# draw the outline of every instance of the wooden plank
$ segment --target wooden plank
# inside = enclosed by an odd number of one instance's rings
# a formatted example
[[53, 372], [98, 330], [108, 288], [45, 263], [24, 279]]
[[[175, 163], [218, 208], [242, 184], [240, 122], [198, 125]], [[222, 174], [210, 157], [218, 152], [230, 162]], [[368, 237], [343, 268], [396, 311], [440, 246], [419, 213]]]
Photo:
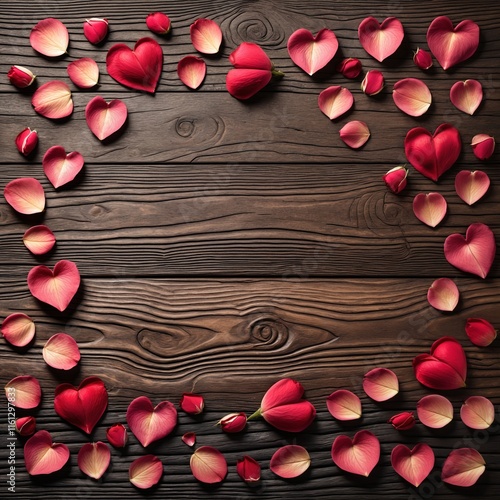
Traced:
[[[44, 392], [43, 404], [36, 414], [41, 426], [71, 447], [72, 467], [60, 478], [47, 484], [29, 480], [21, 463], [17, 469], [18, 499], [66, 498], [84, 492], [100, 498], [137, 497], [126, 478], [130, 462], [145, 452], [132, 435], [125, 454], [113, 450], [113, 467], [103, 480], [97, 483], [84, 479], [76, 467], [76, 451], [89, 439], [58, 418], [52, 407], [53, 388], [64, 380], [77, 383], [90, 374], [104, 379], [110, 395], [109, 409], [90, 438], [104, 440], [106, 427], [117, 421], [124, 421], [127, 405], [137, 395], [148, 395], [156, 403], [165, 398], [176, 403], [184, 391], [198, 391], [206, 397], [207, 411], [197, 420], [181, 414], [175, 434], [146, 449], [164, 459], [166, 475], [153, 497], [196, 498], [233, 498], [250, 492], [236, 475], [234, 462], [246, 453], [260, 460], [264, 468], [262, 485], [255, 491], [264, 498], [301, 498], [312, 490], [321, 498], [362, 496], [400, 498], [414, 492], [390, 468], [390, 451], [400, 441], [412, 446], [424, 440], [434, 448], [437, 458], [432, 477], [436, 481], [447, 454], [459, 445], [478, 448], [487, 461], [487, 472], [478, 486], [464, 492], [437, 483], [435, 498], [464, 498], [471, 494], [493, 499], [499, 486], [498, 423], [487, 432], [470, 431], [459, 421], [458, 409], [466, 397], [475, 393], [489, 397], [497, 407], [500, 402], [497, 386], [500, 374], [499, 347], [495, 344], [486, 349], [473, 346], [466, 338], [463, 325], [469, 316], [483, 316], [499, 324], [500, 280], [485, 284], [476, 279], [458, 279], [463, 298], [456, 314], [448, 315], [437, 312], [426, 303], [426, 279], [302, 280], [207, 280], [85, 279], [73, 306], [63, 315], [40, 305], [17, 279], [4, 278], [0, 284], [1, 315], [20, 310], [30, 315], [38, 325], [35, 345], [22, 354], [0, 343], [0, 383], [5, 384], [12, 376], [29, 373], [39, 378]], [[455, 406], [455, 425], [436, 433], [419, 424], [415, 430], [403, 433], [393, 430], [385, 421], [398, 411], [414, 410], [418, 399], [431, 392], [416, 383], [410, 360], [428, 350], [434, 339], [451, 334], [463, 344], [468, 358], [468, 388], [446, 394]], [[250, 422], [247, 432], [236, 438], [222, 434], [213, 424], [228, 411], [254, 412], [267, 388], [277, 379], [288, 376], [298, 378], [306, 388], [306, 395], [320, 411], [316, 423], [307, 431], [296, 436], [275, 431], [262, 421]], [[334, 467], [329, 454], [332, 441], [341, 433], [352, 435], [358, 429], [369, 429], [381, 439], [383, 458], [370, 480], [354, 480]], [[215, 445], [225, 453], [231, 467], [227, 480], [215, 492], [201, 487], [190, 475], [188, 463], [191, 452], [179, 439], [186, 431], [196, 431], [199, 445]], [[42, 344], [54, 333], [61, 331], [71, 334], [79, 344], [83, 356], [78, 372], [64, 376], [44, 366], [41, 355]], [[308, 447], [314, 462], [310, 474], [295, 483], [279, 480], [268, 470], [269, 459], [277, 447], [294, 442]], [[377, 365], [393, 369], [400, 379], [401, 395], [383, 404], [376, 404], [364, 395], [361, 385], [362, 374]], [[325, 398], [337, 388], [348, 388], [362, 397], [364, 420], [352, 425], [340, 425], [331, 418], [325, 407]], [[6, 473], [5, 447], [0, 448], [0, 473]]]

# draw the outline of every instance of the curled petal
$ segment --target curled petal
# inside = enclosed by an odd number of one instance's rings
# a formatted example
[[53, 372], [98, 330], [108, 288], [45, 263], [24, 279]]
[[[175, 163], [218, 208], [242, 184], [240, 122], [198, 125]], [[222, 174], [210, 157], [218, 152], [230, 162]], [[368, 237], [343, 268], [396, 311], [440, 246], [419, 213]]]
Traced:
[[187, 446], [192, 447], [195, 445], [196, 441], [196, 434], [193, 432], [188, 432], [184, 434], [181, 439]]
[[35, 335], [35, 324], [31, 318], [27, 315], [22, 313], [12, 313], [3, 320], [1, 327], [1, 332], [5, 339], [11, 344], [17, 347], [23, 347], [29, 344], [33, 339]]
[[327, 407], [331, 415], [338, 420], [344, 421], [360, 419], [362, 412], [362, 406], [359, 397], [350, 391], [341, 389], [336, 391], [329, 396], [326, 401]]
[[360, 60], [356, 58], [346, 58], [340, 63], [337, 69], [345, 78], [354, 79], [358, 77], [362, 69], [362, 65]]
[[432, 192], [427, 194], [421, 193], [416, 195], [413, 201], [413, 212], [418, 219], [430, 227], [435, 227], [442, 221], [446, 214], [447, 210], [447, 203], [444, 197], [440, 193]]
[[218, 421], [218, 424], [224, 432], [233, 433], [241, 432], [245, 428], [247, 424], [247, 417], [245, 413], [241, 412], [237, 413], [231, 413], [225, 416]]
[[433, 64], [432, 55], [428, 51], [418, 48], [414, 54], [413, 60], [417, 67], [423, 70], [427, 70], [431, 68]]
[[481, 160], [485, 160], [489, 159], [492, 155], [495, 149], [495, 139], [487, 134], [476, 134], [472, 139], [471, 144], [474, 154], [477, 158]]
[[61, 443], [54, 443], [49, 432], [42, 430], [32, 436], [26, 443], [24, 447], [24, 459], [27, 471], [31, 476], [40, 475], [47, 475], [61, 470], [68, 461], [70, 457], [70, 452], [67, 446]]
[[454, 106], [458, 109], [472, 116], [481, 103], [483, 98], [482, 84], [477, 80], [469, 79], [470, 80], [456, 82], [450, 89], [450, 99]]
[[25, 88], [30, 86], [34, 81], [36, 77], [30, 70], [22, 66], [13, 65], [10, 69], [7, 75], [11, 83], [18, 88]]
[[43, 212], [45, 208], [45, 195], [44, 190], [39, 181], [33, 178], [18, 178], [8, 183], [4, 190], [4, 195], [7, 202], [18, 212], [22, 214], [35, 214]]
[[490, 400], [481, 396], [470, 396], [464, 403], [461, 408], [460, 413], [461, 418], [465, 425], [473, 429], [486, 429], [491, 426], [495, 419], [495, 410], [494, 406]]
[[33, 435], [36, 429], [36, 421], [35, 417], [31, 416], [21, 417], [16, 420], [16, 430], [21, 436], [25, 437]]
[[441, 479], [446, 483], [457, 486], [466, 487], [474, 485], [485, 470], [485, 463], [484, 459], [480, 453], [474, 449], [470, 448], [459, 448], [451, 452], [446, 459], [444, 463], [441, 475]]
[[109, 448], [105, 443], [99, 441], [94, 443], [87, 443], [82, 446], [78, 454], [78, 466], [83, 473], [96, 480], [100, 479], [105, 473], [109, 466], [111, 458], [111, 454]]
[[18, 151], [22, 154], [27, 157], [33, 152], [36, 147], [38, 143], [38, 134], [36, 130], [32, 130], [28, 127], [25, 127], [16, 137], [15, 141]]
[[341, 469], [348, 472], [368, 477], [371, 472], [378, 462], [380, 457], [380, 441], [369, 431], [358, 431], [352, 439], [345, 435], [340, 435], [334, 440], [331, 451], [331, 455], [334, 462]]
[[138, 488], [143, 489], [148, 489], [156, 485], [160, 481], [163, 474], [163, 464], [155, 455], [145, 455], [133, 461], [130, 466], [129, 471], [129, 481]]
[[433, 394], [421, 398], [417, 404], [417, 414], [421, 423], [430, 428], [441, 428], [450, 423], [453, 419], [453, 406], [447, 398], [441, 395]]
[[189, 414], [193, 414], [194, 415], [199, 414], [203, 411], [204, 407], [204, 400], [203, 396], [197, 394], [189, 393], [183, 393], [180, 403], [180, 406], [182, 410]]
[[209, 484], [220, 483], [226, 478], [228, 468], [226, 460], [220, 451], [210, 446], [202, 446], [193, 453], [190, 460], [190, 466], [193, 476], [199, 481]]
[[190, 27], [190, 34], [192, 43], [195, 49], [200, 52], [206, 54], [215, 54], [219, 51], [222, 40], [222, 32], [219, 26], [215, 21], [209, 19], [205, 19], [197, 19]]
[[43, 349], [43, 357], [46, 363], [53, 368], [63, 370], [69, 370], [75, 367], [80, 360], [80, 353], [76, 341], [70, 336], [64, 333], [59, 333], [52, 336], [46, 343]]
[[57, 188], [62, 186], [74, 180], [83, 167], [84, 163], [84, 157], [78, 152], [71, 152], [67, 154], [65, 150], [62, 146], [53, 146], [47, 150], [42, 160], [42, 166], [47, 177], [54, 187]]
[[196, 89], [200, 86], [204, 79], [206, 74], [206, 63], [201, 58], [193, 56], [186, 56], [179, 61], [177, 68], [177, 72], [180, 79], [186, 86], [192, 89]]
[[473, 171], [463, 170], [456, 175], [455, 182], [455, 189], [458, 195], [463, 201], [469, 205], [473, 204], [480, 200], [485, 195], [489, 188], [490, 184], [490, 180], [487, 174], [482, 171]]
[[400, 46], [404, 37], [404, 30], [400, 21], [393, 17], [386, 18], [380, 25], [374, 17], [368, 17], [361, 22], [358, 28], [358, 34], [361, 44], [366, 51], [370, 55], [380, 62], [394, 53]]
[[255, 43], [243, 42], [230, 54], [229, 59], [230, 63], [237, 69], [257, 69], [270, 71], [274, 68], [269, 58], [263, 49]]
[[300, 382], [290, 378], [286, 378], [280, 380], [272, 385], [266, 392], [261, 402], [261, 410], [266, 411], [278, 406], [299, 402], [304, 394], [304, 388]]
[[392, 416], [388, 421], [395, 429], [400, 430], [409, 430], [415, 426], [415, 420], [413, 412], [403, 412]]
[[36, 112], [47, 118], [54, 119], [60, 119], [69, 116], [73, 111], [73, 103], [71, 91], [67, 84], [61, 81], [56, 80], [44, 84], [35, 91], [32, 98], [32, 104]]
[[35, 377], [28, 375], [20, 376], [14, 378], [7, 383], [5, 387], [5, 392], [7, 399], [12, 405], [18, 407], [16, 408], [29, 409], [35, 408], [40, 404], [42, 392], [39, 382]]
[[433, 282], [428, 290], [427, 297], [429, 304], [437, 310], [451, 312], [456, 308], [459, 298], [459, 291], [457, 286], [450, 278], [439, 278]]
[[382, 178], [387, 186], [393, 193], [398, 194], [403, 191], [407, 184], [408, 169], [403, 166], [397, 166], [386, 173]]
[[308, 401], [304, 400], [297, 401], [299, 402], [274, 407], [262, 412], [262, 417], [270, 424], [280, 430], [288, 432], [301, 432], [307, 428], [314, 420], [316, 415], [315, 407]]
[[121, 100], [117, 99], [107, 102], [101, 96], [96, 96], [88, 103], [85, 109], [85, 115], [87, 124], [92, 132], [99, 140], [103, 141], [122, 128], [127, 119], [128, 113], [127, 107]]
[[46, 18], [35, 25], [32, 30], [30, 36], [30, 45], [38, 52], [49, 57], [57, 57], [65, 54], [69, 43], [69, 35], [66, 26], [59, 20], [52, 18]]
[[411, 450], [406, 446], [401, 444], [394, 447], [391, 453], [391, 463], [394, 470], [407, 481], [418, 488], [420, 484], [424, 481], [433, 469], [435, 461], [434, 453], [428, 444], [420, 443]]
[[270, 71], [257, 69], [231, 69], [226, 76], [226, 87], [229, 93], [234, 97], [241, 100], [245, 100], [250, 98], [267, 85], [270, 81], [272, 77], [272, 73]]
[[44, 225], [38, 225], [30, 228], [23, 234], [23, 242], [30, 252], [36, 255], [42, 255], [50, 251], [54, 246], [56, 242], [56, 238], [50, 229]]
[[375, 368], [366, 373], [363, 380], [363, 388], [366, 394], [375, 401], [381, 402], [393, 398], [399, 391], [399, 382], [396, 374], [392, 371], [386, 368]]
[[160, 35], [167, 35], [171, 30], [171, 22], [168, 16], [161, 12], [154, 12], [149, 14], [146, 18], [146, 24], [149, 29], [154, 33]]
[[381, 92], [385, 84], [385, 80], [382, 72], [378, 70], [369, 70], [366, 74], [361, 84], [361, 90], [369, 96], [373, 96]]
[[92, 44], [96, 45], [102, 42], [107, 35], [109, 30], [109, 24], [107, 19], [95, 18], [91, 18], [84, 21], [83, 28], [84, 34], [88, 41]]
[[318, 102], [320, 110], [329, 118], [333, 120], [339, 117], [348, 111], [353, 106], [354, 100], [351, 92], [346, 88], [339, 86], [331, 86], [319, 93]]
[[249, 456], [245, 455], [243, 458], [238, 460], [236, 466], [238, 475], [247, 483], [254, 483], [259, 481], [261, 476], [261, 466], [256, 460]]
[[482, 318], [468, 318], [465, 326], [465, 330], [467, 335], [473, 344], [483, 347], [489, 346], [497, 337], [497, 332], [493, 325], [488, 321]]
[[127, 444], [128, 440], [128, 436], [127, 431], [123, 424], [118, 423], [111, 426], [111, 427], [106, 430], [106, 435], [108, 440], [110, 444], [116, 448], [124, 448]]
[[432, 102], [432, 97], [428, 87], [423, 81], [413, 78], [406, 78], [395, 83], [393, 89], [393, 99], [397, 107], [408, 115], [417, 117], [423, 115], [429, 108]]
[[270, 469], [272, 472], [280, 477], [287, 479], [295, 478], [303, 474], [310, 466], [311, 462], [310, 455], [304, 447], [297, 445], [288, 445], [280, 448], [275, 452], [271, 458], [270, 465]]
[[97, 64], [92, 58], [85, 57], [70, 63], [67, 68], [67, 72], [72, 82], [79, 87], [86, 89], [94, 87], [98, 83], [99, 77], [99, 69]]
[[370, 136], [370, 131], [366, 123], [358, 120], [353, 120], [344, 125], [340, 131], [340, 137], [350, 148], [357, 149], [363, 146], [368, 140]]

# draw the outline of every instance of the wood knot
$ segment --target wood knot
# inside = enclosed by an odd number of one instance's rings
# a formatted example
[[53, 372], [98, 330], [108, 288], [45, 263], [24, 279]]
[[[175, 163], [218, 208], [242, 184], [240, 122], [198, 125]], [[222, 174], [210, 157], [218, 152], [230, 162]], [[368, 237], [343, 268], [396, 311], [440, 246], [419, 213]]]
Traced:
[[178, 135], [185, 138], [190, 137], [194, 133], [195, 127], [195, 120], [191, 118], [179, 118], [175, 125], [175, 129]]
[[259, 343], [272, 344], [280, 343], [281, 344], [285, 343], [289, 335], [288, 327], [283, 323], [277, 319], [269, 317], [262, 317], [252, 321], [249, 325], [251, 339]]

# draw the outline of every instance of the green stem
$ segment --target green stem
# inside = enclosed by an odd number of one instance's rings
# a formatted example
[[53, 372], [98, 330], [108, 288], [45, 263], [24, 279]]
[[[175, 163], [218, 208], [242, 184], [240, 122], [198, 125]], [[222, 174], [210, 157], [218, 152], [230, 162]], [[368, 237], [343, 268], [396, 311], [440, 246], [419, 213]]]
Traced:
[[273, 68], [272, 71], [272, 73], [273, 77], [277, 78], [281, 78], [285, 76], [285, 73], [281, 71], [277, 70]]
[[247, 418], [247, 421], [250, 420], [261, 417], [262, 416], [261, 409], [260, 407], [257, 411]]

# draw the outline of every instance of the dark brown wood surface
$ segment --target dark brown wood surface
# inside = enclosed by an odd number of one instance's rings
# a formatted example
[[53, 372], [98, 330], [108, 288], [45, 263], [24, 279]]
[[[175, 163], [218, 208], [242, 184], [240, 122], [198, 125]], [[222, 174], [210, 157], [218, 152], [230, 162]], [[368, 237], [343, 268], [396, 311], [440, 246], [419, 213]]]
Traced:
[[[496, 499], [500, 493], [500, 426], [497, 420], [487, 432], [468, 429], [459, 419], [460, 405], [470, 395], [484, 395], [500, 408], [500, 350], [498, 342], [487, 348], [473, 346], [463, 328], [468, 317], [483, 317], [500, 327], [500, 266], [496, 260], [486, 281], [464, 273], [447, 264], [443, 251], [444, 238], [482, 221], [500, 235], [498, 152], [487, 163], [475, 159], [469, 144], [477, 132], [500, 137], [500, 65], [500, 9], [494, 1], [301, 1], [296, 0], [145, 2], [126, 0], [20, 2], [12, 0], [0, 6], [0, 185], [20, 176], [39, 178], [47, 194], [47, 211], [38, 217], [20, 216], [0, 200], [0, 317], [22, 311], [36, 320], [37, 334], [34, 345], [24, 352], [0, 341], [0, 385], [23, 373], [38, 377], [45, 394], [36, 415], [38, 426], [71, 448], [71, 466], [47, 482], [30, 478], [23, 465], [22, 439], [17, 440], [16, 495], [7, 491], [6, 399], [0, 403], [0, 498], [36, 499], [193, 498], [248, 499], [253, 498]], [[166, 399], [176, 404], [184, 391], [197, 391], [206, 397], [206, 411], [197, 419], [180, 412], [175, 433], [144, 450], [133, 436], [124, 454], [112, 449], [112, 466], [102, 479], [94, 482], [78, 471], [76, 453], [89, 438], [58, 417], [53, 410], [54, 388], [63, 381], [77, 384], [91, 374], [103, 378], [110, 395], [109, 408], [89, 439], [104, 440], [106, 427], [124, 418], [131, 399], [146, 394], [155, 404]], [[432, 392], [416, 382], [410, 361], [445, 334], [460, 340], [468, 358], [467, 389], [446, 393], [455, 407], [455, 422], [437, 432], [418, 424], [413, 430], [398, 433], [386, 421], [397, 412], [414, 410], [418, 399]], [[432, 130], [445, 121], [459, 128], [464, 148], [456, 165], [436, 184], [411, 169], [408, 189], [398, 197], [386, 189], [380, 176], [405, 160], [403, 142], [408, 129], [420, 125]], [[213, 424], [229, 411], [255, 412], [266, 389], [283, 376], [300, 380], [319, 413], [312, 427], [297, 435], [276, 431], [263, 421], [251, 421], [243, 435], [228, 436]], [[71, 60], [86, 56], [95, 58], [102, 72], [99, 87], [84, 92], [71, 85], [76, 109], [70, 119], [58, 124], [34, 114], [30, 92], [18, 92], [4, 77], [12, 64], [27, 66], [38, 75], [39, 85], [55, 78], [67, 81], [66, 66]], [[481, 27], [481, 43], [475, 57], [445, 73], [439, 66], [424, 74], [410, 59], [417, 46], [426, 47], [425, 32], [437, 15], [448, 15], [454, 23], [471, 18]], [[164, 48], [164, 69], [155, 97], [123, 88], [105, 73], [105, 52], [117, 41], [130, 45], [143, 36], [154, 36]], [[224, 88], [229, 55], [242, 40], [260, 44], [286, 76], [246, 103], [233, 99]], [[82, 286], [68, 310], [62, 314], [34, 299], [25, 284], [28, 271], [40, 262], [50, 266], [62, 258], [75, 261], [82, 275]], [[208, 75], [199, 91], [187, 91], [174, 70], [180, 57], [193, 53], [188, 26], [199, 16], [217, 20], [224, 33], [221, 55], [207, 58]], [[302, 26], [315, 33], [325, 26], [335, 31], [341, 48], [333, 63], [312, 79], [293, 64], [285, 46], [290, 33]], [[352, 435], [361, 428], [373, 431], [381, 441], [381, 460], [369, 479], [343, 474], [333, 463], [329, 451], [337, 434]], [[365, 54], [356, 35], [360, 21], [371, 14], [380, 21], [389, 16], [399, 17], [405, 28], [405, 41], [394, 57], [381, 64]], [[101, 144], [85, 126], [84, 106], [94, 95], [125, 100], [130, 114], [124, 134], [108, 144]], [[194, 479], [189, 468], [190, 449], [179, 440], [186, 431], [197, 432], [197, 445], [216, 445], [228, 458], [229, 474], [220, 487], [206, 487]], [[416, 490], [391, 470], [390, 452], [398, 442], [410, 446], [427, 441], [436, 453], [436, 464], [428, 480]], [[453, 488], [440, 482], [441, 466], [450, 451], [460, 447], [478, 448], [487, 463], [485, 475], [471, 488]], [[40, 162], [47, 148], [58, 143], [85, 156], [85, 169], [71, 185], [55, 191], [45, 177]], [[51, 15], [67, 24], [71, 41], [68, 56], [55, 61], [38, 56], [29, 45], [29, 32], [36, 22]], [[417, 119], [406, 116], [394, 106], [390, 92], [395, 81], [408, 76], [424, 79], [434, 96], [429, 114]], [[42, 360], [42, 346], [52, 334], [63, 331], [75, 337], [83, 357], [78, 369], [66, 375], [48, 368]], [[305, 476], [291, 482], [277, 478], [269, 469], [270, 456], [280, 446], [295, 442], [308, 448], [313, 464]], [[370, 99], [359, 90], [360, 80], [346, 80], [334, 71], [335, 63], [348, 56], [361, 58], [364, 69], [383, 70], [387, 84], [381, 95]], [[379, 405], [363, 394], [362, 375], [377, 365], [393, 369], [400, 379], [401, 391], [395, 399]], [[156, 453], [165, 464], [165, 475], [158, 487], [144, 494], [127, 481], [130, 462], [145, 453]], [[425, 227], [413, 216], [412, 199], [418, 192], [440, 191], [448, 201], [449, 214], [437, 229]], [[338, 388], [348, 388], [361, 397], [364, 415], [361, 421], [342, 426], [327, 413], [325, 398]], [[485, 198], [470, 208], [459, 199], [453, 186], [456, 173], [462, 169], [487, 171], [493, 184]], [[318, 92], [332, 84], [348, 86], [355, 98], [355, 109], [332, 123], [317, 108]], [[460, 113], [448, 99], [452, 83], [474, 77], [483, 83], [485, 99], [474, 117]], [[462, 294], [456, 312], [443, 314], [430, 307], [425, 295], [434, 278], [453, 277]], [[44, 222], [57, 234], [57, 248], [46, 257], [36, 259], [23, 247], [22, 236], [27, 227]], [[373, 134], [364, 148], [355, 152], [339, 141], [338, 130], [350, 119], [366, 120]], [[82, 21], [89, 17], [108, 17], [112, 31], [102, 47], [92, 47], [83, 36]], [[248, 453], [263, 464], [262, 482], [252, 489], [236, 475], [235, 461]], [[39, 130], [40, 144], [34, 157], [26, 161], [15, 149], [14, 138], [25, 125]], [[164, 40], [149, 33], [144, 21], [148, 12], [162, 10], [172, 18], [173, 34]]]

